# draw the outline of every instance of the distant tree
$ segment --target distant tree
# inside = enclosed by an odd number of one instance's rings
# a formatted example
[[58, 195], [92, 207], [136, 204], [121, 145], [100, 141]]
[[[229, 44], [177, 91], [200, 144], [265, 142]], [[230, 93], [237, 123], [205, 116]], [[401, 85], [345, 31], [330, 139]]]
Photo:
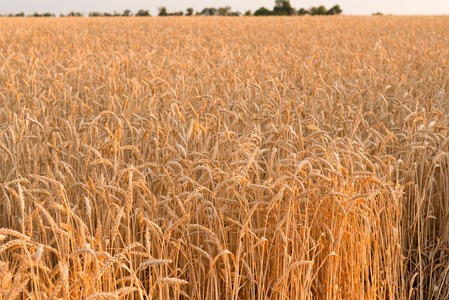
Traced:
[[374, 16], [381, 16], [384, 14], [381, 12], [377, 12], [372, 14]]
[[339, 5], [336, 5], [334, 6], [330, 9], [327, 11], [327, 15], [337, 15], [342, 13], [342, 10]]
[[136, 14], [136, 16], [143, 16], [141, 17], [146, 16], [150, 16], [150, 14], [148, 10], [146, 10], [140, 9]]
[[247, 16], [251, 16], [252, 15], [251, 10], [247, 10], [244, 15]]
[[159, 12], [158, 16], [168, 16], [168, 14], [166, 8], [167, 7], [160, 7], [158, 8]]
[[72, 11], [66, 15], [68, 16], [66, 17], [79, 17], [83, 15], [79, 12], [76, 12]]
[[192, 16], [193, 15], [194, 9], [192, 8], [187, 8], [186, 12], [186, 16]]
[[24, 12], [21, 12], [14, 15], [16, 17], [24, 17], [25, 16]]
[[88, 16], [91, 17], [100, 17], [102, 14], [99, 12], [89, 12]]
[[290, 1], [283, 1], [282, 8], [283, 11], [288, 15], [292, 15], [294, 11], [294, 8], [291, 6]]
[[277, 15], [292, 15], [294, 10], [289, 1], [287, 0], [283, 1], [281, 6], [275, 6], [273, 10], [274, 14]]
[[132, 16], [132, 14], [130, 10], [127, 9], [123, 11], [122, 16], [126, 17], [131, 16]]
[[47, 12], [42, 14], [40, 14], [36, 12], [31, 16], [36, 17], [54, 17], [55, 15], [51, 13]]
[[309, 11], [303, 8], [302, 8], [298, 10], [298, 15], [305, 15], [309, 14]]
[[325, 7], [321, 5], [322, 6], [316, 7], [312, 7], [310, 10], [310, 14], [313, 15], [326, 15], [327, 13], [327, 11]]
[[212, 7], [210, 8], [206, 8], [201, 11], [201, 15], [206, 16], [213, 16], [217, 15], [217, 9]]
[[231, 7], [229, 6], [224, 6], [226, 7], [222, 7], [218, 8], [218, 15], [221, 16], [226, 16], [230, 15], [231, 11]]
[[264, 7], [262, 7], [260, 8], [254, 12], [254, 16], [262, 16], [273, 15], [273, 12]]

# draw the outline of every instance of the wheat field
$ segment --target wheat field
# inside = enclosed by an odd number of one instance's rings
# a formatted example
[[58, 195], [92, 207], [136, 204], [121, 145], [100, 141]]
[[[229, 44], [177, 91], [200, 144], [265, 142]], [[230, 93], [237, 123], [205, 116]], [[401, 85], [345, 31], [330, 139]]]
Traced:
[[0, 299], [427, 299], [447, 299], [449, 295], [449, 29], [449, 17], [337, 17], [159, 18], [0, 18]]

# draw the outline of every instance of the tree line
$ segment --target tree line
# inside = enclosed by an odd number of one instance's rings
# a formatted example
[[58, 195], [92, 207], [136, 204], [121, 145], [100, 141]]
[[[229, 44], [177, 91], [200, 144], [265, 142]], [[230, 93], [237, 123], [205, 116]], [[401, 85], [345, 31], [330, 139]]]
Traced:
[[[342, 10], [338, 4], [327, 10], [323, 5], [316, 7], [312, 7], [309, 9], [301, 8], [297, 10], [291, 6], [290, 1], [282, 1], [282, 4], [274, 7], [272, 11], [264, 7], [262, 7], [255, 11], [253, 15], [255, 16], [282, 15], [337, 15], [341, 14], [343, 10]], [[251, 15], [251, 11], [244, 14], [247, 15]]]
[[[245, 16], [267, 16], [300, 15], [337, 15], [342, 13], [342, 10], [338, 4], [327, 10], [324, 6], [313, 7], [306, 9], [302, 8], [298, 9], [293, 8], [288, 0], [281, 1], [277, 0], [275, 5], [272, 10], [262, 7], [253, 12], [249, 10], [244, 13]], [[233, 11], [230, 6], [225, 6], [223, 7], [208, 7], [195, 12], [193, 8], [187, 8], [186, 11], [178, 11], [170, 12], [164, 7], [159, 7], [157, 16], [192, 16], [196, 15], [207, 16], [239, 16], [243, 14], [238, 11]], [[149, 10], [140, 9], [135, 13], [127, 9], [122, 12], [113, 11], [113, 13], [92, 11], [88, 13], [87, 17], [129, 17], [133, 16], [140, 17], [146, 17], [151, 16]], [[17, 17], [55, 17], [56, 15], [52, 13], [35, 13], [30, 15], [26, 15], [22, 12], [14, 14], [9, 14], [4, 16]], [[80, 12], [75, 12], [73, 11], [65, 15], [63, 14], [58, 15], [61, 17], [81, 17], [85, 15]]]

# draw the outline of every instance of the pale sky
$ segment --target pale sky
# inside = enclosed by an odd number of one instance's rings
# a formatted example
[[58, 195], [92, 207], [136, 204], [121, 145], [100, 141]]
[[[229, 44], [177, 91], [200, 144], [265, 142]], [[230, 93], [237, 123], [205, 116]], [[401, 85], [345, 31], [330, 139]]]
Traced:
[[[72, 10], [82, 12], [86, 14], [90, 11], [111, 12], [116, 11], [121, 12], [126, 9], [130, 10], [134, 13], [140, 9], [149, 10], [151, 15], [157, 15], [158, 11], [158, 7], [165, 6], [169, 12], [182, 10], [184, 11], [191, 6], [195, 11], [200, 10], [206, 7], [217, 7], [229, 5], [232, 9], [243, 13], [247, 10], [255, 10], [263, 6], [267, 8], [272, 9], [274, 5], [274, 0], [125, 0], [127, 1], [119, 0], [0, 0], [0, 14], [17, 13], [22, 11], [26, 14], [49, 12], [57, 14], [62, 13], [66, 14]], [[291, 5], [297, 9], [302, 7], [307, 8], [314, 6], [324, 5], [329, 8], [338, 3], [343, 10], [343, 14], [358, 15], [369, 15], [375, 12], [379, 11], [385, 14], [399, 14], [424, 15], [428, 14], [433, 15], [449, 14], [449, 0], [334, 0], [290, 0]]]

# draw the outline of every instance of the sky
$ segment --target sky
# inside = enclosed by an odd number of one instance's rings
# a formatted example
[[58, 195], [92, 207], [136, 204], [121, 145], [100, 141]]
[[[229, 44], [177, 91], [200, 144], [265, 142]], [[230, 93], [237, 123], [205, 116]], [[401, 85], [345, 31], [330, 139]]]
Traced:
[[[267, 8], [272, 9], [274, 5], [274, 0], [125, 0], [127, 1], [119, 0], [0, 0], [0, 14], [18, 13], [22, 11], [26, 14], [50, 12], [58, 15], [61, 13], [66, 14], [71, 11], [78, 11], [86, 14], [91, 11], [110, 12], [116, 11], [121, 12], [126, 9], [128, 9], [135, 13], [139, 9], [149, 10], [151, 15], [157, 15], [158, 11], [158, 7], [165, 6], [169, 12], [185, 10], [191, 6], [195, 11], [200, 10], [206, 7], [212, 7], [231, 6], [232, 10], [236, 10], [242, 12], [249, 10], [253, 11], [263, 6]], [[381, 12], [385, 14], [416, 15], [439, 15], [444, 14], [449, 15], [449, 0], [339, 0], [290, 0], [291, 5], [295, 8], [308, 8], [315, 6], [323, 5], [329, 8], [338, 3], [343, 10], [343, 14], [352, 15], [369, 15], [376, 12]]]

